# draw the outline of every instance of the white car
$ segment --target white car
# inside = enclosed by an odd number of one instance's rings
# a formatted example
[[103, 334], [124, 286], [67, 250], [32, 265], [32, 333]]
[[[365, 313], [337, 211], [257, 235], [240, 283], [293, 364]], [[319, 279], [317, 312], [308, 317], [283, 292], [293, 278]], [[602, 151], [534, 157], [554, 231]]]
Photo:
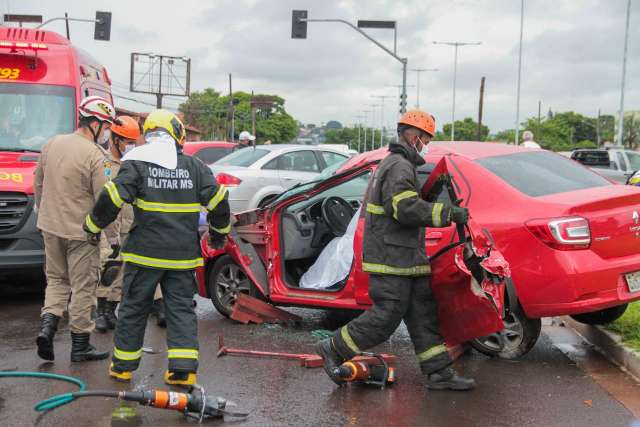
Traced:
[[322, 146], [276, 144], [278, 145], [263, 145], [239, 149], [215, 162], [210, 167], [219, 183], [229, 188], [229, 201], [232, 213], [239, 212], [256, 208], [264, 205], [275, 196], [297, 184], [313, 180], [325, 169], [347, 160], [349, 156], [341, 150]]

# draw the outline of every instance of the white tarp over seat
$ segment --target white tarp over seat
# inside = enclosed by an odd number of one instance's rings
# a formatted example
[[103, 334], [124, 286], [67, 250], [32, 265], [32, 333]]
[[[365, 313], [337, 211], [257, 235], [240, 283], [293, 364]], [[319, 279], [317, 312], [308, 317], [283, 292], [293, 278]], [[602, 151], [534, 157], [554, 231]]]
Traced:
[[359, 208], [351, 220], [344, 235], [340, 237], [336, 237], [324, 248], [316, 261], [310, 268], [301, 278], [299, 287], [307, 289], [326, 289], [344, 280], [348, 276], [351, 269], [354, 257], [354, 238], [360, 214]]

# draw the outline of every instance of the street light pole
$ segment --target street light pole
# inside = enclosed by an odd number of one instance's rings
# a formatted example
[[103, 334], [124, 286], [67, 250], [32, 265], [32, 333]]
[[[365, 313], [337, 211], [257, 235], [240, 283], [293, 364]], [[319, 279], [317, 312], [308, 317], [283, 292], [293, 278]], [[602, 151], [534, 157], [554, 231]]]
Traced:
[[356, 122], [356, 124], [358, 128], [358, 141], [357, 150], [360, 154], [361, 144], [361, 132], [362, 124], [361, 122], [364, 116], [363, 115], [359, 115], [354, 117], [358, 120], [358, 122]]
[[375, 150], [375, 114], [376, 108], [380, 105], [376, 104], [370, 104], [368, 105], [372, 108], [371, 113], [372, 111], [371, 124], [372, 122], [371, 131], [371, 150]]
[[384, 107], [385, 99], [389, 98], [393, 98], [393, 96], [387, 95], [372, 95], [372, 97], [379, 98], [381, 101], [381, 128], [380, 143], [380, 147], [384, 146], [383, 145], [383, 141], [385, 137], [385, 124]]
[[409, 70], [417, 73], [417, 83], [416, 104], [416, 109], [420, 109], [420, 76], [422, 72], [433, 71], [433, 72], [440, 71], [436, 68], [429, 69], [427, 68], [418, 68]]
[[462, 46], [475, 45], [480, 45], [482, 42], [465, 43], [461, 42], [444, 42], [434, 41], [433, 44], [446, 45], [454, 47], [454, 63], [453, 84], [452, 107], [451, 141], [454, 141], [455, 121], [456, 90], [457, 78], [457, 67], [458, 51], [458, 47]]
[[623, 146], [624, 144], [623, 138], [624, 122], [624, 97], [626, 78], [626, 65], [627, 61], [628, 41], [629, 26], [630, 18], [631, 0], [628, 0], [626, 16], [625, 35], [622, 73], [621, 90], [620, 99], [619, 120], [618, 133], [617, 137], [619, 145]]
[[521, 0], [521, 14], [520, 27], [519, 50], [518, 66], [517, 85], [516, 115], [515, 126], [515, 136], [514, 145], [519, 145], [519, 128], [520, 124], [519, 120], [520, 110], [520, 101], [521, 79], [522, 57], [523, 32], [524, 12], [524, 0]]
[[367, 144], [367, 116], [369, 112], [372, 112], [369, 110], [362, 110], [362, 112], [364, 115], [364, 121], [363, 121], [365, 128], [364, 126], [363, 145], [363, 152], [366, 152]]

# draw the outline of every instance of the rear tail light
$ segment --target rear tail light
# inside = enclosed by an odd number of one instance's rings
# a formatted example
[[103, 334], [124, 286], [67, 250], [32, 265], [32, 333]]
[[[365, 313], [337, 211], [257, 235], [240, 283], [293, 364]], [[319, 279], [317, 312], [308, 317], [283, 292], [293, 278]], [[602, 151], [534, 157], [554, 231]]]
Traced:
[[224, 173], [219, 173], [216, 176], [217, 183], [223, 185], [230, 187], [238, 186], [240, 185], [242, 181], [238, 178], [232, 175], [231, 175]]
[[589, 223], [585, 218], [579, 217], [566, 217], [564, 218], [540, 219], [529, 220], [526, 224], [528, 230], [544, 243], [555, 249], [562, 250], [572, 250], [589, 249], [591, 242], [591, 236]]

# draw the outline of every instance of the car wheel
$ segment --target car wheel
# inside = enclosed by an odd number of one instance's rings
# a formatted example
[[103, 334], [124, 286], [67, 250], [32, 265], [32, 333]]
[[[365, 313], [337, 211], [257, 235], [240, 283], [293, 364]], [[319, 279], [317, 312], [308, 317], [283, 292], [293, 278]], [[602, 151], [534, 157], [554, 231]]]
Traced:
[[219, 313], [229, 318], [237, 297], [239, 293], [252, 294], [253, 285], [243, 269], [228, 255], [224, 255], [216, 260], [208, 275], [208, 288], [210, 297], [214, 306]]
[[600, 325], [610, 323], [616, 320], [622, 316], [625, 312], [627, 308], [628, 304], [624, 304], [622, 305], [613, 307], [593, 312], [573, 315], [571, 317], [577, 321], [584, 324], [593, 325]]
[[483, 354], [504, 359], [515, 359], [522, 356], [530, 351], [538, 340], [541, 330], [541, 319], [528, 319], [522, 310], [519, 306], [516, 310], [509, 311], [504, 320], [505, 329], [497, 333], [471, 341], [472, 347]]

